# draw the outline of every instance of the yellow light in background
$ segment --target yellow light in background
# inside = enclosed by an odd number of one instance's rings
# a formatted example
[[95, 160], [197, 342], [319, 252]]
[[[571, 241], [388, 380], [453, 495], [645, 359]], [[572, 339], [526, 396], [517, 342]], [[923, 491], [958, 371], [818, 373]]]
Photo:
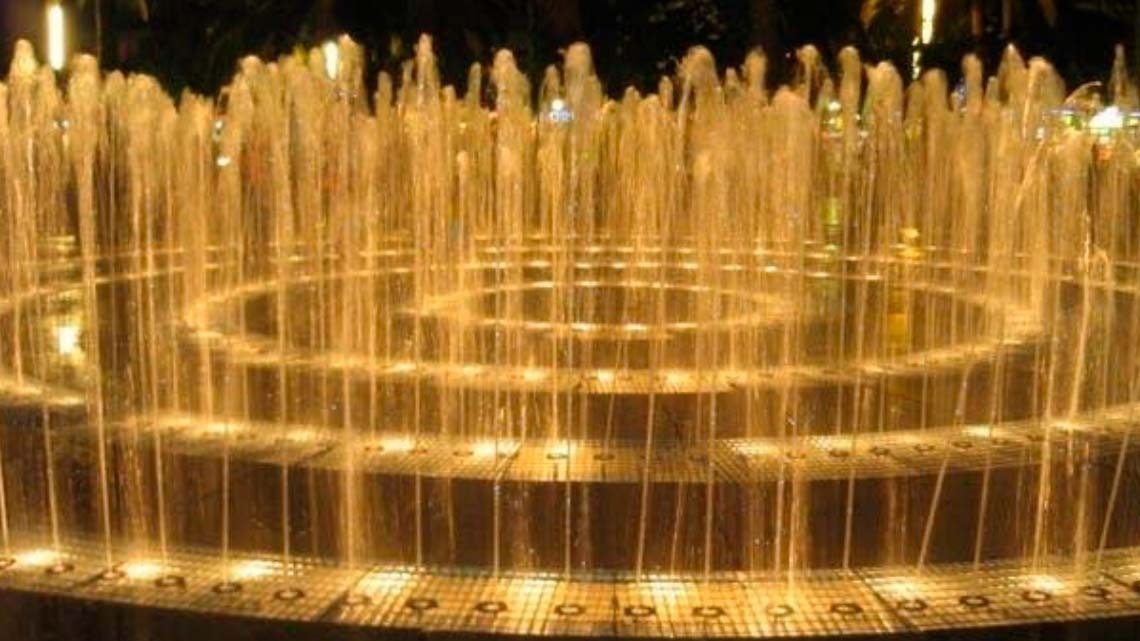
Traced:
[[912, 42], [912, 73], [915, 80], [919, 78], [922, 65], [921, 58], [920, 45], [924, 46], [930, 43], [933, 38], [934, 24], [934, 19], [936, 11], [936, 0], [920, 0], [921, 4], [920, 9], [920, 15], [921, 19], [918, 37]]
[[934, 21], [936, 10], [936, 0], [922, 0], [921, 11], [921, 43], [925, 45], [930, 43], [933, 37]]
[[62, 70], [65, 64], [65, 37], [64, 14], [62, 7], [58, 4], [54, 3], [49, 5], [46, 11], [47, 29], [47, 54], [49, 65], [56, 71]]
[[328, 40], [322, 47], [326, 72], [330, 79], [335, 79], [339, 71], [339, 47], [334, 40]]

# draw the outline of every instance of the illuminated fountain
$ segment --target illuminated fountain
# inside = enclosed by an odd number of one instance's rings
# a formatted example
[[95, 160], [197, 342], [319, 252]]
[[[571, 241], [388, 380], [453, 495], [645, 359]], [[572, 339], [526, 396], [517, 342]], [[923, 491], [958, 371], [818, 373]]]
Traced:
[[0, 98], [0, 396], [0, 587], [12, 591], [292, 621], [536, 635], [739, 636], [897, 632], [1131, 615], [1140, 612], [1140, 509], [1130, 437], [1140, 415], [1140, 257], [1136, 93], [1118, 64], [1105, 109], [1091, 87], [1068, 96], [1052, 67], [1009, 50], [992, 79], [969, 57], [957, 91], [935, 70], [907, 87], [889, 64], [865, 66], [849, 48], [831, 73], [811, 47], [800, 50], [798, 82], [770, 93], [761, 53], [721, 74], [707, 51], [695, 48], [654, 94], [607, 99], [581, 43], [533, 89], [504, 50], [487, 73], [474, 65], [463, 95], [441, 85], [427, 37], [397, 83], [381, 74], [375, 96], [364, 95], [360, 50], [347, 39], [269, 64], [249, 58], [217, 101], [186, 94], [175, 104], [150, 77], [99, 74], [91, 57], [74, 57], [63, 82], [20, 44]]

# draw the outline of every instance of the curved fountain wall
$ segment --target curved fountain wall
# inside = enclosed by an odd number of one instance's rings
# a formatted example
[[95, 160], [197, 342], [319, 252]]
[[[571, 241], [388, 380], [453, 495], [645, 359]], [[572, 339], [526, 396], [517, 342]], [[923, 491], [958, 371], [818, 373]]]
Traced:
[[970, 57], [956, 90], [935, 70], [907, 87], [889, 64], [863, 66], [854, 50], [842, 51], [834, 77], [811, 48], [801, 50], [798, 82], [769, 93], [759, 52], [721, 75], [708, 52], [696, 47], [654, 94], [605, 98], [585, 45], [573, 45], [533, 90], [504, 50], [487, 73], [474, 65], [464, 95], [441, 85], [427, 37], [397, 83], [381, 74], [375, 96], [364, 96], [358, 47], [343, 38], [332, 70], [320, 50], [266, 64], [250, 57], [218, 98], [169, 97], [147, 76], [103, 75], [83, 56], [59, 79], [20, 44], [0, 100], [0, 397], [0, 588], [171, 608], [360, 625], [544, 635], [735, 636], [891, 632], [1128, 615], [1140, 612], [1140, 514], [1130, 436], [1137, 424], [1140, 258], [1136, 94], [1118, 68], [1107, 110], [1086, 87], [1070, 96], [1048, 63], [1009, 52], [992, 78]]

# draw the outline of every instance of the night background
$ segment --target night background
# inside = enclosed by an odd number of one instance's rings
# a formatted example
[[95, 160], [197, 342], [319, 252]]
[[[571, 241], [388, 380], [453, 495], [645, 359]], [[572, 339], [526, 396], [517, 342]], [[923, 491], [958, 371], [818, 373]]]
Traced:
[[[612, 96], [628, 85], [651, 89], [660, 75], [674, 72], [676, 62], [694, 43], [710, 47], [721, 67], [739, 64], [750, 47], [761, 46], [771, 59], [770, 83], [786, 82], [791, 72], [791, 51], [806, 43], [817, 44], [830, 64], [841, 46], [856, 44], [866, 61], [889, 59], [909, 77], [912, 45], [918, 30], [920, 0], [455, 0], [65, 0], [71, 35], [69, 50], [97, 51], [103, 67], [155, 74], [174, 95], [185, 89], [210, 94], [228, 81], [240, 56], [254, 54], [270, 60], [299, 46], [313, 46], [334, 35], [346, 32], [367, 48], [370, 82], [380, 68], [394, 71], [409, 57], [418, 33], [433, 34], [446, 81], [462, 86], [470, 62], [488, 62], [497, 48], [508, 47], [533, 79], [547, 65], [560, 60], [560, 49], [579, 39], [591, 44], [600, 77]], [[954, 78], [962, 54], [979, 53], [992, 71], [1005, 43], [1015, 42], [1025, 55], [1046, 55], [1071, 85], [1107, 77], [1115, 43], [1125, 44], [1134, 68], [1140, 29], [1135, 0], [939, 0], [933, 42], [923, 52], [924, 65], [942, 67]], [[43, 3], [36, 0], [6, 0], [0, 14], [1, 61], [6, 70], [15, 39], [26, 36], [40, 48], [43, 40]]]

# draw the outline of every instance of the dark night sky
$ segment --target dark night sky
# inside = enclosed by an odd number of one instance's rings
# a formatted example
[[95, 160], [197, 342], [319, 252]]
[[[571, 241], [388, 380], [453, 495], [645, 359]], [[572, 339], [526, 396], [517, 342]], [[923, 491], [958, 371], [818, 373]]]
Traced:
[[[368, 48], [370, 71], [395, 68], [408, 57], [416, 36], [424, 31], [434, 34], [446, 80], [460, 84], [471, 61], [488, 61], [496, 49], [507, 45], [527, 71], [536, 77], [545, 65], [557, 62], [562, 46], [583, 38], [593, 47], [600, 75], [612, 95], [628, 84], [651, 89], [660, 74], [672, 72], [675, 62], [692, 43], [709, 46], [721, 65], [738, 64], [750, 47], [761, 44], [773, 60], [775, 80], [787, 80], [790, 49], [808, 42], [816, 43], [829, 57], [846, 44], [857, 44], [867, 60], [890, 59], [902, 68], [909, 63], [909, 42], [914, 35], [918, 0], [192, 0], [64, 0], [84, 50], [95, 49], [94, 6], [102, 3], [104, 66], [152, 72], [173, 92], [188, 87], [200, 92], [213, 92], [228, 79], [239, 56], [250, 53], [273, 58], [299, 43], [311, 45], [345, 30]], [[1014, 40], [1029, 54], [1046, 54], [1072, 84], [1104, 76], [1116, 42], [1132, 45], [1136, 35], [1135, 0], [939, 0], [936, 40], [925, 58], [953, 73], [962, 54], [973, 50], [994, 61], [1005, 41]], [[0, 61], [5, 67], [17, 34], [42, 43], [42, 0], [0, 0]], [[1002, 3], [1010, 6], [1012, 20], [1003, 34]], [[1051, 25], [1041, 8], [1049, 3], [1056, 7], [1056, 18]], [[867, 12], [867, 3], [879, 7], [879, 13]]]

